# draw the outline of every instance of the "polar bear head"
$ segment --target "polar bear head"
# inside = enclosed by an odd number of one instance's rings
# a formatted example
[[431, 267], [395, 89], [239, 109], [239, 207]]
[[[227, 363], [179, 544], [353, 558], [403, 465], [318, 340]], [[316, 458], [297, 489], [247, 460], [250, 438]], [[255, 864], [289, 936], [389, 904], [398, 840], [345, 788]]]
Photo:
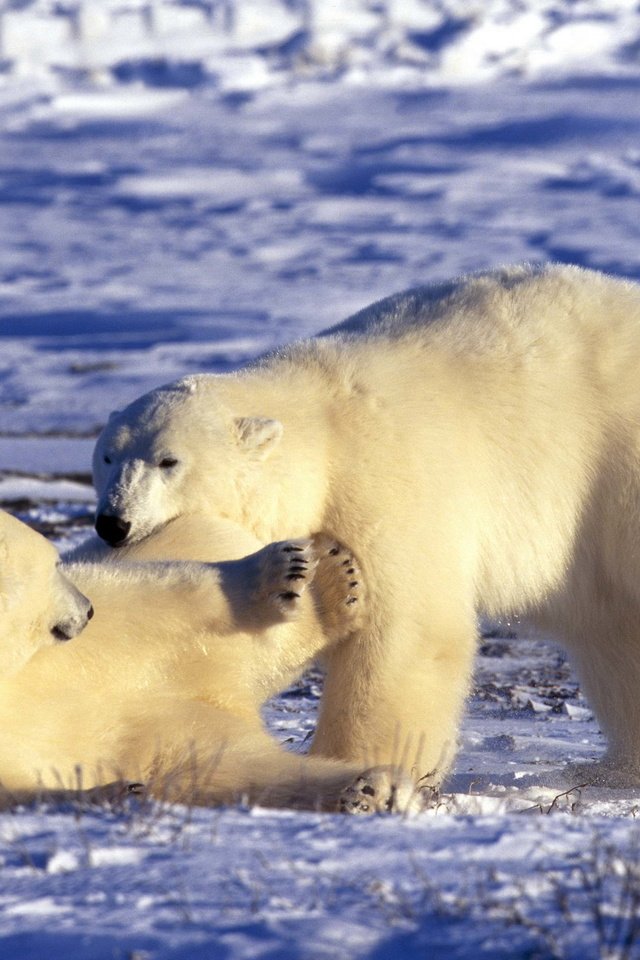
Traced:
[[63, 574], [57, 551], [46, 539], [4, 511], [0, 511], [0, 611], [3, 639], [0, 649], [0, 678], [16, 672], [41, 646], [71, 639], [81, 632], [93, 613], [90, 602]]
[[258, 416], [238, 417], [221, 403], [209, 386], [217, 377], [210, 375], [188, 377], [154, 390], [138, 399], [123, 410], [112, 413], [96, 444], [93, 456], [93, 478], [97, 494], [96, 531], [110, 546], [119, 547], [142, 540], [178, 517], [196, 514], [212, 514], [241, 524], [243, 517], [242, 503], [247, 501], [245, 486], [256, 462], [266, 458], [279, 441], [283, 429], [279, 421]]

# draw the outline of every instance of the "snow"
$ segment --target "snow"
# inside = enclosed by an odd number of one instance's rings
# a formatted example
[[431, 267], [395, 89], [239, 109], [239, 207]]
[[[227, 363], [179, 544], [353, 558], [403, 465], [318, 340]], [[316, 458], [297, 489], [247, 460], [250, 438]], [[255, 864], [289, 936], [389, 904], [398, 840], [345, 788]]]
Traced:
[[[392, 291], [505, 262], [557, 259], [640, 279], [640, 8], [634, 0], [383, 0], [227, 0], [223, 3], [170, 0], [25, 0], [6, 4], [0, 16], [0, 502], [66, 548], [86, 536], [94, 501], [89, 479], [92, 441], [108, 413], [153, 386], [189, 372], [231, 369], [278, 344], [316, 332]], [[604, 790], [567, 774], [567, 765], [600, 756], [605, 742], [562, 654], [516, 622], [485, 626], [457, 764], [441, 795], [420, 816], [363, 819], [244, 808], [208, 810], [145, 804], [133, 797], [112, 808], [43, 804], [0, 815], [0, 957], [145, 960], [277, 958], [371, 960], [490, 957], [632, 958], [640, 955], [638, 844], [639, 789]], [[302, 751], [315, 723], [322, 678], [312, 672], [269, 704], [264, 715], [273, 735]]]
[[156, 112], [178, 107], [186, 98], [184, 91], [163, 91], [125, 88], [116, 90], [83, 91], [74, 93], [62, 93], [53, 98], [51, 104], [52, 110], [61, 115], [79, 120], [86, 118], [93, 120], [147, 116]]

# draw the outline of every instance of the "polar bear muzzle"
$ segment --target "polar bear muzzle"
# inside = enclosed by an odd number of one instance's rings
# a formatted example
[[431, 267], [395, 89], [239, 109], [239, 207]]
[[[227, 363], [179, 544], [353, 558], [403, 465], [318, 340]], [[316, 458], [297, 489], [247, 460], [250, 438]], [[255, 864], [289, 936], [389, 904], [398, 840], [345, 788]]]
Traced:
[[94, 616], [94, 608], [90, 604], [84, 615], [75, 617], [56, 624], [51, 628], [51, 635], [58, 641], [66, 642], [81, 633], [87, 624]]
[[57, 641], [67, 641], [79, 635], [85, 628], [94, 615], [94, 610], [91, 602], [59, 568], [55, 575], [57, 579], [57, 590], [59, 598], [57, 606], [58, 610], [49, 628], [50, 635]]
[[114, 547], [123, 545], [128, 535], [131, 528], [131, 523], [115, 515], [105, 513], [101, 513], [96, 517], [95, 528], [97, 533], [105, 542]]

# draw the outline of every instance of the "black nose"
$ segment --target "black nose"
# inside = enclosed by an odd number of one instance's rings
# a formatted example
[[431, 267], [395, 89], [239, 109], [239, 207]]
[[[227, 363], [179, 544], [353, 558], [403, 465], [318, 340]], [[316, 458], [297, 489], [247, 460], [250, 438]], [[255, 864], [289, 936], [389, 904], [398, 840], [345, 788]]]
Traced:
[[93, 606], [90, 606], [87, 612], [87, 620], [91, 620], [93, 618], [94, 614], [94, 610]]
[[113, 546], [123, 543], [131, 527], [130, 523], [118, 517], [106, 514], [101, 514], [96, 518], [95, 529], [99, 536], [109, 544]]

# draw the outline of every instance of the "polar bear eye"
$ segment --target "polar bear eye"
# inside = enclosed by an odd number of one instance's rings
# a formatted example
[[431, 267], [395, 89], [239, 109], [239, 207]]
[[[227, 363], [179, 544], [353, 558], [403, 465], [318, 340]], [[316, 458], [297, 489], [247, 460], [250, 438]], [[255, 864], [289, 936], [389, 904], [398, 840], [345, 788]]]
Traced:
[[159, 468], [170, 468], [176, 466], [178, 462], [177, 458], [171, 457], [164, 457], [159, 463]]
[[108, 465], [111, 465], [112, 461], [110, 457], [108, 455], [104, 455], [103, 458], [104, 463]]

